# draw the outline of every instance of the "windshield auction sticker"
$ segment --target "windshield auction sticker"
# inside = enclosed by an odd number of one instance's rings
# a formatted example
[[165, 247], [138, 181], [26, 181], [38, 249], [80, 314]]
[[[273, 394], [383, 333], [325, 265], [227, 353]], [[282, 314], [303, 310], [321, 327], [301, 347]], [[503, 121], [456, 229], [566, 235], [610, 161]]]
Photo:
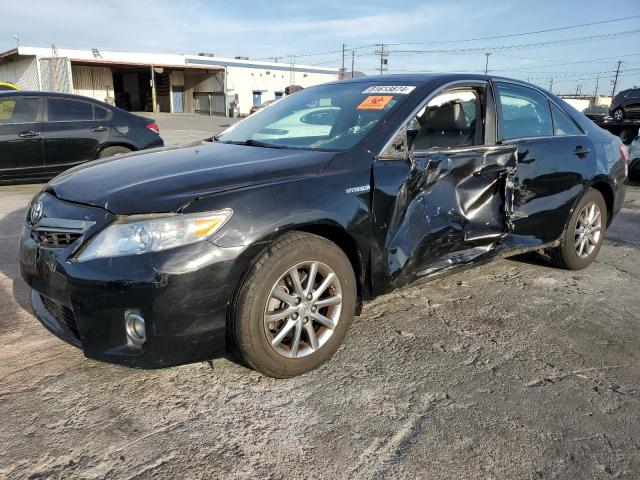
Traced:
[[366, 94], [400, 94], [407, 95], [411, 93], [416, 87], [414, 86], [373, 86], [368, 88], [361, 93]]
[[364, 99], [357, 107], [358, 110], [383, 110], [385, 107], [394, 97], [390, 95], [385, 96], [369, 96]]

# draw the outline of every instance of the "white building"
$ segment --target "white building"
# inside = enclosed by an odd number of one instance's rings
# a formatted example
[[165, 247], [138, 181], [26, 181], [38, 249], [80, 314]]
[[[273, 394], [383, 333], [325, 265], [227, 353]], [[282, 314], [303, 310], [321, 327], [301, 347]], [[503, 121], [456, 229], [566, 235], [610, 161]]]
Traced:
[[195, 55], [105, 51], [96, 49], [80, 50], [20, 46], [0, 54], [0, 82], [11, 82], [26, 90], [67, 92], [91, 97], [132, 111], [181, 112], [229, 115], [234, 101], [242, 115], [248, 114], [252, 105], [281, 97], [286, 87], [293, 84], [308, 87], [338, 79], [338, 69], [331, 68], [256, 61], [238, 58], [230, 59], [203, 54]]

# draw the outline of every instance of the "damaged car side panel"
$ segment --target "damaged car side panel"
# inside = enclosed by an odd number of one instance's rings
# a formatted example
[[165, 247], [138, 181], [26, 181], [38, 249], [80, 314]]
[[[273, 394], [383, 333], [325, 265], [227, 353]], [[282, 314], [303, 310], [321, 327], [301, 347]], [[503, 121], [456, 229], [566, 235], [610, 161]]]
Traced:
[[374, 235], [381, 246], [380, 251], [384, 252], [377, 267], [387, 284], [379, 287], [383, 290], [395, 289], [416, 279], [491, 256], [497, 244], [509, 230], [513, 192], [513, 183], [509, 178], [516, 166], [516, 146], [493, 146], [451, 151], [417, 152], [412, 155], [411, 162], [392, 160], [381, 160], [374, 163], [373, 174], [375, 188], [373, 193]]

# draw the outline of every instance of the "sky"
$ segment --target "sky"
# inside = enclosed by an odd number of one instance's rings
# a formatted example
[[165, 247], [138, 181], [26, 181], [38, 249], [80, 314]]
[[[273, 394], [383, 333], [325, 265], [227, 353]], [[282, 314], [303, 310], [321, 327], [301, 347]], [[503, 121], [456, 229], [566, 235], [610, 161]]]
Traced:
[[[225, 57], [240, 55], [256, 59], [274, 59], [288, 63], [292, 54], [297, 64], [341, 67], [343, 43], [347, 46], [346, 67], [351, 67], [351, 51], [355, 52], [355, 70], [376, 75], [379, 67], [378, 44], [384, 43], [388, 53], [388, 73], [439, 71], [462, 71], [483, 72], [488, 51], [490, 73], [521, 79], [549, 88], [552, 80], [554, 93], [593, 93], [598, 83], [598, 92], [610, 93], [618, 59], [623, 61], [617, 90], [640, 84], [640, 11], [637, 0], [618, 0], [611, 2], [584, 0], [483, 1], [467, 0], [430, 1], [380, 0], [357, 1], [335, 0], [276, 1], [160, 0], [147, 1], [129, 0], [56, 0], [20, 2], [1, 0], [0, 52], [16, 47], [12, 35], [17, 33], [21, 45], [72, 48], [194, 54], [206, 52]], [[523, 35], [518, 34], [584, 24], [588, 26]], [[592, 25], [599, 22], [633, 16], [629, 19]]]

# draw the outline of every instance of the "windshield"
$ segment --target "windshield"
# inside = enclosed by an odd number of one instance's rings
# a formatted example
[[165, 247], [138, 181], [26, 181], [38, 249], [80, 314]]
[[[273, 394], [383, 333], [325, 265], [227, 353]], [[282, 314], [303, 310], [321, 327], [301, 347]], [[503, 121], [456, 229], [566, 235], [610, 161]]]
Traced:
[[297, 92], [264, 108], [222, 133], [216, 139], [221, 142], [284, 148], [342, 151], [352, 148], [370, 132], [382, 118], [410, 93], [416, 87], [383, 85], [364, 83], [341, 83], [314, 87]]

